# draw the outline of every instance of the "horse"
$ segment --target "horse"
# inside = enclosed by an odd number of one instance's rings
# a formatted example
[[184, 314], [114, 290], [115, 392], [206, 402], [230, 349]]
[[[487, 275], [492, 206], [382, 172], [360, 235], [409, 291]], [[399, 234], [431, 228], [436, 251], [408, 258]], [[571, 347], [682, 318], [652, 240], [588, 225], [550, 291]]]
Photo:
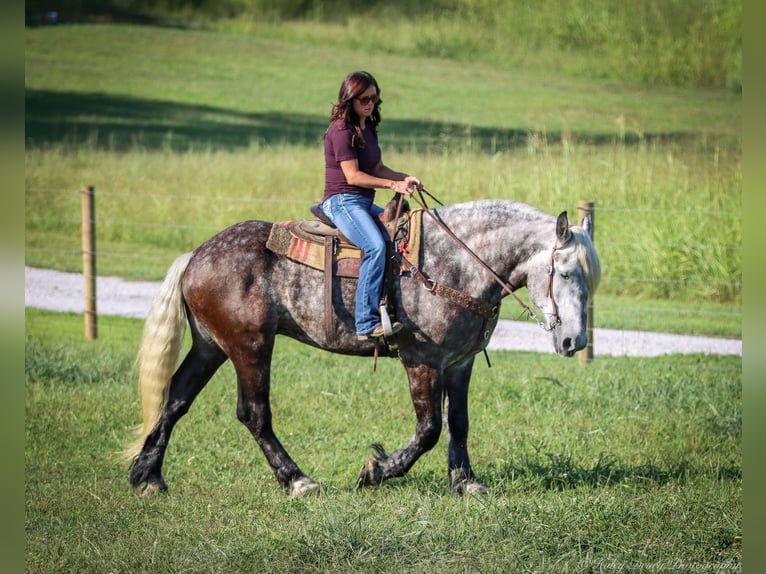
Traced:
[[[392, 307], [404, 330], [382, 343], [388, 355], [399, 359], [406, 372], [415, 413], [415, 433], [407, 445], [388, 453], [379, 445], [371, 445], [375, 452], [359, 471], [357, 487], [378, 485], [391, 478], [404, 476], [422, 455], [437, 445], [443, 425], [448, 438], [448, 491], [462, 495], [488, 493], [488, 487], [474, 474], [467, 449], [469, 384], [476, 354], [484, 352], [496, 325], [502, 298], [525, 286], [531, 303], [544, 315], [540, 325], [550, 332], [554, 350], [567, 358], [587, 346], [587, 306], [600, 280], [600, 263], [586, 224], [575, 225], [568, 222], [566, 210], [556, 217], [524, 203], [507, 200], [482, 200], [441, 206], [425, 210], [431, 217], [423, 217], [419, 267], [402, 270], [392, 281]], [[273, 470], [276, 480], [290, 498], [320, 492], [320, 485], [301, 470], [274, 433], [270, 404], [271, 362], [277, 334], [329, 352], [377, 358], [377, 343], [356, 338], [353, 315], [356, 279], [347, 278], [334, 281], [334, 333], [329, 337], [322, 318], [324, 273], [272, 252], [265, 246], [274, 222], [251, 220], [233, 224], [172, 263], [149, 309], [137, 357], [139, 390], [143, 419], [133, 443], [125, 451], [130, 467], [130, 483], [144, 495], [168, 491], [161, 469], [172, 430], [219, 367], [231, 359], [238, 384], [237, 419], [249, 430]], [[438, 296], [437, 284], [476, 304], [461, 304], [460, 298]], [[191, 330], [191, 347], [179, 365], [186, 326]], [[453, 238], [461, 238], [467, 249], [458, 248]]]

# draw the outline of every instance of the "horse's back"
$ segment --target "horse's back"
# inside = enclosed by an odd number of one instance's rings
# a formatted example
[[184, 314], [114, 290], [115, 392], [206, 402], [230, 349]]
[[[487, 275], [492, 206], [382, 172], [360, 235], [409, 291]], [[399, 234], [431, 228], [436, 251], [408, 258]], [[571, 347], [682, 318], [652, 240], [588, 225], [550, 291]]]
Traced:
[[263, 251], [273, 224], [265, 221], [250, 220], [237, 223], [221, 231], [199, 246], [194, 252], [190, 265], [204, 261], [209, 264], [218, 261], [225, 262], [244, 257], [248, 258]]

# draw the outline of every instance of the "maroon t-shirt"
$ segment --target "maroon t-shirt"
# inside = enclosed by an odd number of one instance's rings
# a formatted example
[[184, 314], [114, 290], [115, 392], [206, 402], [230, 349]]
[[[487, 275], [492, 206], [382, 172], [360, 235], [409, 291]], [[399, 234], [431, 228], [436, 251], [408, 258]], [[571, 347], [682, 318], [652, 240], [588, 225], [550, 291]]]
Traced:
[[340, 193], [356, 193], [367, 197], [374, 198], [375, 193], [374, 189], [350, 185], [347, 181], [340, 165], [341, 161], [357, 159], [360, 170], [372, 175], [375, 167], [381, 159], [381, 152], [378, 142], [376, 129], [368, 120], [362, 133], [367, 147], [363, 149], [352, 147], [351, 142], [353, 131], [341, 122], [337, 121], [331, 124], [324, 139], [325, 166], [325, 188], [323, 200]]

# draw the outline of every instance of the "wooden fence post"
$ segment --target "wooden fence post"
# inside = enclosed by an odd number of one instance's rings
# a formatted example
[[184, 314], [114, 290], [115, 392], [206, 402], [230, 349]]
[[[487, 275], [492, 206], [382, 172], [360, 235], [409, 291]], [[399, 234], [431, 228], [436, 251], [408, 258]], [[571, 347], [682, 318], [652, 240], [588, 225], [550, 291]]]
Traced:
[[[578, 352], [578, 359], [580, 364], [587, 364], [593, 361], [594, 356], [593, 335], [593, 297], [591, 297], [588, 303], [587, 310], [586, 329], [588, 341], [586, 348]], [[578, 214], [578, 224], [582, 226], [585, 218], [589, 216], [591, 220], [590, 236], [593, 241], [595, 232], [594, 207], [594, 202], [579, 201], [577, 206]]]
[[82, 222], [82, 243], [85, 311], [84, 310], [85, 332], [85, 337], [92, 340], [97, 338], [96, 289], [96, 254], [95, 209], [94, 186], [82, 187], [81, 194]]

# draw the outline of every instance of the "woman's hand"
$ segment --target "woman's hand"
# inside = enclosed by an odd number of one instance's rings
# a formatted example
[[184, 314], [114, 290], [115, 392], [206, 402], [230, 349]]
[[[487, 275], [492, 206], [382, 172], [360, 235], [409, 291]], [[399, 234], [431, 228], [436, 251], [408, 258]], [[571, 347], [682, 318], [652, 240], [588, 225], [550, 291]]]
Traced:
[[403, 195], [411, 196], [415, 189], [423, 189], [422, 182], [416, 176], [407, 176], [403, 181], [393, 181], [392, 184], [391, 189], [398, 193], [405, 194]]

